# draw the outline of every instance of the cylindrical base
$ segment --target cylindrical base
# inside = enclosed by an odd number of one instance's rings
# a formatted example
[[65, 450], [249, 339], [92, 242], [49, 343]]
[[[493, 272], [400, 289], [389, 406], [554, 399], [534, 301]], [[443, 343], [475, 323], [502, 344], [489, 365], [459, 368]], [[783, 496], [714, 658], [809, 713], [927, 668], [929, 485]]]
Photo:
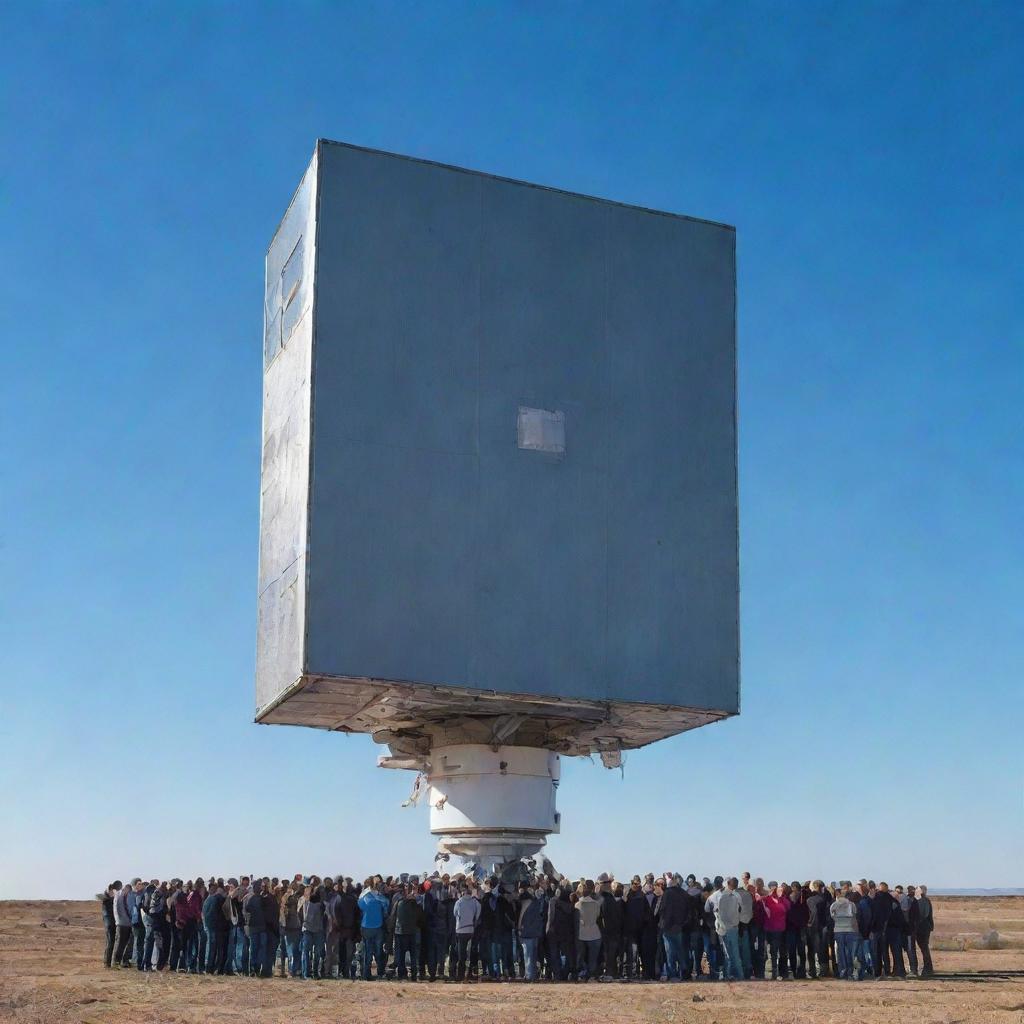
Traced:
[[554, 803], [560, 772], [559, 755], [534, 747], [463, 744], [434, 748], [429, 755], [430, 769], [428, 774], [431, 832], [438, 837], [439, 850], [490, 868], [531, 856], [543, 848], [548, 834], [559, 831], [559, 816]]

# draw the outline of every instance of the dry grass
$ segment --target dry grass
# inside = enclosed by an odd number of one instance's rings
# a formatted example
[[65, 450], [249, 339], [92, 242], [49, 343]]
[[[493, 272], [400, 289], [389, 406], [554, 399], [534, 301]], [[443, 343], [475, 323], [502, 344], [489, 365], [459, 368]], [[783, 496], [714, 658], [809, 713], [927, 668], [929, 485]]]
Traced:
[[[842, 1024], [871, 1021], [907, 1024], [960, 1024], [968, 1021], [1024, 1024], [1024, 979], [972, 981], [813, 982], [679, 985], [525, 985], [375, 984], [167, 976], [104, 969], [100, 963], [103, 936], [97, 903], [16, 902], [0, 903], [0, 1020], [38, 1024], [286, 1024], [453, 1024], [457, 1022], [523, 1024], [739, 1024]], [[936, 898], [937, 944], [958, 947], [935, 955], [937, 971], [1024, 970], [1024, 898]], [[1003, 948], [982, 951], [971, 946], [990, 930], [998, 931]]]

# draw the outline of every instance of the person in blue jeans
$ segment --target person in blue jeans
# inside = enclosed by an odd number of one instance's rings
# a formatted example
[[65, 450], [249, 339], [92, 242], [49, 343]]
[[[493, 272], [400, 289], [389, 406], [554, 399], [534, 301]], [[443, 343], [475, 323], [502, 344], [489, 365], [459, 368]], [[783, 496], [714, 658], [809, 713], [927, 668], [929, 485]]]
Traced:
[[368, 880], [358, 901], [361, 916], [360, 927], [363, 945], [362, 956], [362, 980], [370, 980], [372, 961], [377, 961], [377, 979], [383, 978], [385, 973], [384, 954], [384, 926], [389, 904], [381, 891], [372, 884], [372, 880]]
[[244, 930], [248, 948], [248, 975], [259, 976], [263, 973], [264, 964], [268, 956], [267, 943], [267, 934], [262, 897], [262, 881], [254, 878], [250, 892], [242, 899], [242, 915], [244, 922]]
[[298, 912], [302, 930], [301, 949], [301, 971], [303, 979], [317, 978], [322, 975], [325, 950], [325, 937], [327, 922], [326, 910], [320, 888], [309, 885], [299, 903]]
[[539, 973], [538, 954], [538, 946], [545, 929], [545, 906], [543, 900], [536, 897], [526, 882], [519, 886], [519, 904], [517, 921], [519, 938], [523, 953], [526, 980], [536, 981]]
[[402, 898], [396, 901], [391, 913], [394, 926], [394, 945], [398, 979], [403, 980], [407, 978], [406, 956], [411, 960], [412, 981], [417, 981], [419, 972], [418, 939], [425, 920], [422, 908], [417, 899], [418, 894], [416, 884], [407, 884]]

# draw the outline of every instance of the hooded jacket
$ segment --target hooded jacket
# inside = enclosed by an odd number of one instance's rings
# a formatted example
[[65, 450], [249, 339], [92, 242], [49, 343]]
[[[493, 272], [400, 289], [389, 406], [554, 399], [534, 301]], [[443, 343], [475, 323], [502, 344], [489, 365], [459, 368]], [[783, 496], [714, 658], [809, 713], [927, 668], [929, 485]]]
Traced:
[[359, 898], [358, 905], [361, 915], [361, 927], [365, 929], [375, 929], [383, 927], [388, 911], [388, 904], [385, 898], [372, 890], [366, 889]]
[[166, 924], [167, 898], [165, 894], [160, 888], [156, 888], [147, 895], [143, 908], [145, 913], [149, 918], [152, 926], [162, 926]]
[[481, 907], [479, 901], [473, 896], [467, 893], [461, 896], [454, 904], [455, 932], [459, 935], [472, 935], [481, 914]]
[[130, 909], [127, 903], [128, 892], [130, 891], [128, 886], [123, 886], [121, 890], [117, 891], [113, 899], [113, 912], [115, 925], [124, 927], [128, 927], [132, 924]]
[[727, 889], [722, 893], [715, 906], [715, 930], [719, 935], [723, 935], [739, 926], [742, 903], [738, 892]]
[[835, 935], [859, 933], [858, 918], [858, 907], [846, 897], [840, 896], [829, 906], [829, 914], [835, 925]]

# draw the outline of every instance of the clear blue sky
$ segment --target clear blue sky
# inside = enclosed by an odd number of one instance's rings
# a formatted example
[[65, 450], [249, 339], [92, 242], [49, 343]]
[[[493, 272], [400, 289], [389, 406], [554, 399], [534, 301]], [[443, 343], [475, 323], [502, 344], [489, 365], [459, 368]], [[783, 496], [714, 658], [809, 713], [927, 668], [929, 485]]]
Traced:
[[549, 850], [564, 871], [750, 870], [770, 876], [861, 876], [944, 885], [1020, 885], [1024, 850], [1024, 259], [1024, 11], [1018, 3], [808, 4], [5, 4], [0, 12], [0, 300], [3, 446], [0, 450], [0, 896], [90, 895], [114, 875], [421, 869], [433, 855], [425, 810], [399, 810], [413, 776], [377, 770], [370, 739], [252, 725], [259, 478], [263, 252], [319, 135], [734, 224], [738, 227], [743, 715], [629, 755], [624, 776], [569, 760], [559, 798], [565, 830]]

